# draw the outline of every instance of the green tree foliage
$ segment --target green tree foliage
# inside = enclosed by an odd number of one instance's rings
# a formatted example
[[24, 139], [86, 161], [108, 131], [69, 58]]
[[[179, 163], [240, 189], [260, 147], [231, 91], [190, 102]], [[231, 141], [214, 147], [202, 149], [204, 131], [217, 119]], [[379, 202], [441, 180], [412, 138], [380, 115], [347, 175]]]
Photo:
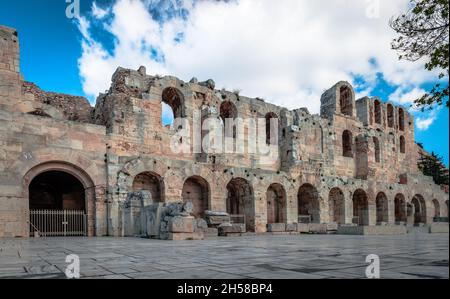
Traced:
[[447, 107], [449, 107], [449, 103], [448, 99], [449, 93], [448, 79], [449, 75], [449, 4], [448, 0], [411, 0], [411, 9], [406, 13], [391, 19], [390, 25], [400, 36], [392, 42], [392, 49], [396, 50], [399, 54], [399, 58], [415, 62], [423, 58], [427, 60], [425, 67], [428, 71], [438, 71], [438, 83], [426, 94], [420, 98], [415, 100], [416, 106], [422, 110], [431, 109], [435, 105], [441, 105], [445, 102]]
[[433, 152], [430, 154], [419, 151], [420, 157], [418, 162], [418, 166], [424, 175], [433, 177], [434, 182], [439, 185], [449, 185], [449, 170], [445, 167], [441, 157]]

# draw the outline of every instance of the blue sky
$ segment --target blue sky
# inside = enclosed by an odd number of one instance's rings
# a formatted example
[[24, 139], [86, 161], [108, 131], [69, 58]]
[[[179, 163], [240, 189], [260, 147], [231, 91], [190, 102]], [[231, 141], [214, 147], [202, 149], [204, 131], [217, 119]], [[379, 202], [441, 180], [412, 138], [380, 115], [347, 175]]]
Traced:
[[[153, 74], [173, 74], [187, 81], [195, 75], [200, 81], [213, 77], [219, 88], [240, 89], [244, 95], [264, 97], [267, 101], [292, 108], [307, 106], [313, 114], [318, 112], [320, 94], [339, 80], [352, 81], [358, 96], [370, 95], [408, 106], [412, 98], [432, 86], [434, 77], [423, 69], [423, 65], [397, 61], [395, 53], [388, 47], [393, 34], [386, 23], [393, 14], [401, 12], [407, 0], [391, 1], [383, 0], [377, 18], [371, 18], [364, 14], [367, 9], [360, 0], [349, 0], [351, 6], [342, 5], [342, 1], [325, 0], [330, 9], [324, 13], [320, 1], [305, 1], [283, 0], [283, 5], [276, 1], [232, 1], [218, 2], [214, 1], [174, 0], [167, 1], [151, 0], [132, 0], [100, 1], [80, 0], [82, 21], [69, 20], [65, 14], [66, 0], [17, 0], [0, 2], [0, 24], [18, 29], [21, 46], [21, 70], [26, 80], [37, 84], [46, 90], [85, 96], [94, 104], [96, 94], [108, 88], [112, 72], [118, 65], [137, 69], [141, 64], [147, 66], [147, 72]], [[416, 127], [416, 140], [424, 144], [427, 150], [438, 152], [449, 164], [448, 109], [442, 108], [430, 113], [413, 112], [421, 127]], [[348, 37], [341, 32], [349, 32]]]

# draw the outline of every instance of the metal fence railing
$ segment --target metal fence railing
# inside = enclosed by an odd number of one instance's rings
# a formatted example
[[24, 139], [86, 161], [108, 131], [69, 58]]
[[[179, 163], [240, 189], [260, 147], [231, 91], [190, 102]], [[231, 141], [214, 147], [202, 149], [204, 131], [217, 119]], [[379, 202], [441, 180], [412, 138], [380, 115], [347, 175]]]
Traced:
[[42, 237], [53, 237], [76, 236], [87, 236], [87, 221], [85, 211], [57, 210], [30, 210], [30, 236], [36, 236], [36, 234]]

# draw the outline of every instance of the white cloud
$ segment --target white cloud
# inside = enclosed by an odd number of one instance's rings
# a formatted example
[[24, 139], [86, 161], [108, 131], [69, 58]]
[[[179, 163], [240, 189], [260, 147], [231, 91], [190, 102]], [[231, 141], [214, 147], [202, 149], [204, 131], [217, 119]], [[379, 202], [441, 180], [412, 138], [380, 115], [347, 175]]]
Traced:
[[[194, 76], [202, 80], [213, 78], [219, 88], [241, 89], [243, 95], [263, 98], [270, 102], [291, 108], [308, 107], [312, 113], [319, 113], [321, 93], [342, 79], [352, 81], [353, 75], [359, 75], [368, 83], [360, 94], [369, 95], [376, 83], [376, 75], [379, 71], [388, 83], [399, 85], [418, 85], [431, 78], [420, 63], [399, 62], [396, 54], [389, 46], [395, 34], [388, 26], [389, 18], [406, 10], [409, 0], [381, 0], [379, 18], [367, 18], [366, 11], [370, 5], [369, 1], [353, 0], [285, 0], [281, 1], [263, 0], [258, 1], [248, 0], [222, 2], [216, 1], [198, 1], [186, 0], [180, 4], [175, 1], [163, 1], [165, 6], [160, 6], [158, 0], [117, 0], [102, 25], [115, 39], [115, 48], [107, 51], [102, 44], [94, 40], [86, 32], [83, 44], [83, 53], [79, 63], [84, 91], [92, 97], [109, 88], [111, 76], [118, 66], [136, 69], [141, 65], [146, 65], [148, 73], [177, 76], [187, 81]], [[188, 19], [178, 17], [168, 18], [162, 23], [154, 19], [148, 11], [148, 7], [164, 10], [172, 6], [189, 11]], [[164, 55], [164, 62], [158, 62], [151, 58], [150, 49]], [[183, 37], [180, 42], [175, 41], [181, 32]], [[375, 58], [376, 64], [369, 62]]]
[[94, 1], [92, 5], [91, 11], [92, 9], [92, 14], [95, 18], [99, 19], [103, 19], [105, 17], [109, 14], [109, 9], [104, 9], [96, 5], [98, 4]]
[[417, 128], [422, 131], [425, 131], [429, 129], [429, 128], [436, 119], [437, 115], [434, 113], [430, 113], [430, 114], [428, 117], [424, 118], [417, 118], [415, 123]]
[[417, 99], [418, 99], [423, 96], [426, 92], [425, 90], [420, 88], [414, 87], [409, 87], [401, 86], [397, 88], [395, 92], [390, 95], [389, 100], [395, 103], [402, 105], [411, 105]]

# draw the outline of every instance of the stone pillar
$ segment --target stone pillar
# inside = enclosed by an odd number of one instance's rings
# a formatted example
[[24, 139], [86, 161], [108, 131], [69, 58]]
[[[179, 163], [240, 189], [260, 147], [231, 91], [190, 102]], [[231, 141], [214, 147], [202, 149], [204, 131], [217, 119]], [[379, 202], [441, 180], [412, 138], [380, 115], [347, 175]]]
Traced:
[[345, 224], [352, 224], [353, 222], [353, 203], [352, 198], [348, 198], [344, 192], [345, 200], [345, 206], [344, 210], [345, 216]]
[[368, 206], [368, 225], [371, 226], [375, 226], [376, 224], [377, 213], [376, 204], [372, 203], [369, 203]]
[[395, 200], [388, 200], [388, 223], [392, 225], [396, 224], [395, 223]]

